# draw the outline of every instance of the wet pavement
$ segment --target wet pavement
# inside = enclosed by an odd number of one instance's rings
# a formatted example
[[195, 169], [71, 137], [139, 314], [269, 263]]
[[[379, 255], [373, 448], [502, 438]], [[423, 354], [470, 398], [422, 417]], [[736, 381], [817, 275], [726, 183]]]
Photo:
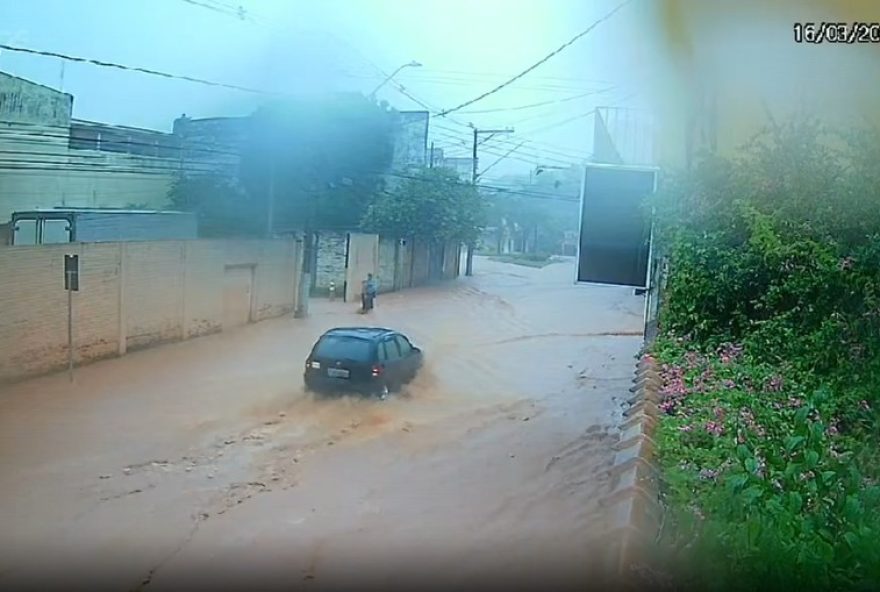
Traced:
[[[643, 299], [623, 287], [573, 286], [573, 260], [535, 269], [476, 259], [474, 278], [381, 296], [369, 318], [357, 314], [353, 304], [312, 300], [309, 319], [281, 318], [227, 333], [139, 352], [79, 369], [73, 386], [60, 374], [5, 387], [0, 394], [0, 589], [44, 588], [137, 590], [208, 589], [397, 589], [426, 583], [446, 589], [590, 587], [602, 545], [603, 517], [597, 501], [606, 489], [616, 423], [641, 341]], [[330, 327], [365, 323], [401, 330], [426, 351], [426, 369], [404, 394], [384, 402], [350, 399], [315, 401], [302, 391], [302, 364], [315, 338]]]

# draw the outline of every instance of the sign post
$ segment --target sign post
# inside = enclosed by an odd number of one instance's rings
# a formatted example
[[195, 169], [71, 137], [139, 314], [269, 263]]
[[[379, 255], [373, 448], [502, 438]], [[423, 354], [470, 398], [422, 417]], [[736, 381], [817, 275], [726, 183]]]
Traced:
[[79, 278], [79, 262], [78, 255], [74, 255], [66, 254], [64, 258], [64, 282], [65, 288], [68, 293], [68, 369], [70, 382], [73, 382], [74, 376], [73, 372], [74, 368], [74, 351], [73, 328], [73, 300], [72, 296], [73, 292], [79, 290], [78, 280]]

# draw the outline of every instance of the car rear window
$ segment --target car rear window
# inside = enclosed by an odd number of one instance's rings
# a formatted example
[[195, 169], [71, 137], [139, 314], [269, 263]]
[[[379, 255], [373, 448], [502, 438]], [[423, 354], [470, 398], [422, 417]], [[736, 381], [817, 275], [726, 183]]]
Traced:
[[371, 361], [371, 342], [354, 337], [344, 336], [329, 335], [321, 338], [315, 349], [315, 356], [323, 358], [342, 359], [366, 362]]

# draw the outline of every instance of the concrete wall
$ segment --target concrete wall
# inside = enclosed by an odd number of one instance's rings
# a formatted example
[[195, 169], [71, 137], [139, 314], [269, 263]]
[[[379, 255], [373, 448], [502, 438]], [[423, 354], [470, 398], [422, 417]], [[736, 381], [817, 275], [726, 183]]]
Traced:
[[220, 331], [223, 323], [223, 287], [227, 266], [253, 265], [252, 321], [283, 315], [295, 309], [300, 256], [294, 240], [271, 241], [162, 241], [139, 243], [75, 243], [67, 245], [0, 248], [0, 271], [8, 279], [0, 296], [0, 382], [65, 368], [67, 361], [67, 296], [63, 281], [63, 262], [66, 252], [80, 255], [80, 291], [73, 294], [75, 359], [80, 363], [124, 353], [128, 350]]
[[444, 279], [454, 279], [460, 275], [461, 244], [455, 241], [449, 241], [446, 245], [444, 253], [443, 270], [442, 274]]
[[424, 241], [416, 239], [412, 244], [413, 254], [412, 252], [410, 277], [411, 285], [416, 286], [423, 285], [429, 281], [430, 263], [430, 255], [428, 243]]
[[392, 169], [400, 171], [415, 168], [424, 168], [427, 164], [427, 143], [429, 119], [429, 113], [425, 111], [403, 111], [397, 112], [394, 128], [394, 146], [392, 162]]
[[28, 124], [38, 124], [50, 126], [68, 126], [71, 120], [73, 96], [33, 82], [0, 72], [0, 121]]
[[396, 283], [395, 266], [396, 265], [395, 258], [398, 240], [387, 237], [379, 237], [379, 259], [377, 276], [379, 283], [379, 292], [382, 293], [395, 290], [398, 286]]
[[350, 233], [348, 243], [348, 250], [346, 274], [346, 289], [345, 296], [347, 301], [356, 302], [360, 300], [362, 293], [362, 283], [366, 278], [368, 274], [376, 274], [379, 266], [379, 238], [377, 234]]
[[[430, 281], [431, 263], [432, 255], [439, 264], [435, 279], [454, 279], [460, 275], [460, 245], [453, 241], [447, 244], [444, 258], [440, 260], [434, 250], [441, 247], [433, 247], [425, 241], [417, 239], [408, 239], [398, 246], [398, 239], [387, 237], [378, 237], [378, 260], [370, 266], [361, 266], [356, 284], [353, 288], [352, 295], [359, 292], [360, 282], [369, 271], [378, 277], [380, 292], [387, 292], [426, 284]], [[323, 232], [319, 234], [316, 258], [316, 286], [312, 294], [318, 296], [325, 296], [331, 279], [336, 283], [337, 294], [341, 294], [347, 277], [346, 256], [347, 233], [335, 232]], [[349, 265], [351, 265], [351, 253], [348, 254]], [[351, 236], [361, 236], [356, 233]]]
[[173, 181], [178, 160], [93, 150], [70, 150], [65, 129], [0, 123], [0, 149], [4, 154], [2, 168], [15, 170], [3, 170], [0, 176], [0, 222], [8, 221], [13, 211], [60, 206], [87, 207], [127, 207], [133, 205], [159, 209], [168, 206], [168, 192]]

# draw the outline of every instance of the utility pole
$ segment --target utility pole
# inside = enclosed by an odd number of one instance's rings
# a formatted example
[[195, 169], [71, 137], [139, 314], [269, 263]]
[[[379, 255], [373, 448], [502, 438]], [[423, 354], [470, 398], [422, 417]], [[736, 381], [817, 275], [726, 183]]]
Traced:
[[430, 150], [430, 155], [429, 168], [434, 168], [435, 143], [432, 140]]
[[[473, 129], [472, 164], [472, 183], [476, 188], [478, 176], [478, 154], [479, 136], [483, 134], [488, 134], [492, 135], [499, 134], [507, 134], [515, 132], [513, 128], [499, 129], [490, 129], [482, 130], [472, 125]], [[467, 244], [466, 269], [465, 276], [473, 276], [473, 259], [474, 243]]]

